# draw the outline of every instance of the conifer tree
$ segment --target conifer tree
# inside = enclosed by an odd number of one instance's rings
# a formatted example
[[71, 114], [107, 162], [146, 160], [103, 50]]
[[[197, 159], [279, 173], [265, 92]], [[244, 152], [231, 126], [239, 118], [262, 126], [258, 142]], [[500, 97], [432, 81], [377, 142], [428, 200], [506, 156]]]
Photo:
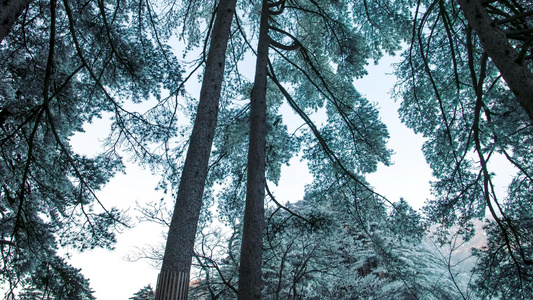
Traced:
[[266, 163], [267, 107], [266, 95], [267, 91], [267, 75], [268, 53], [270, 44], [269, 27], [270, 4], [268, 0], [263, 0], [262, 3], [258, 42], [254, 83], [252, 90], [250, 108], [250, 130], [248, 148], [246, 198], [244, 213], [239, 275], [239, 288], [238, 299], [244, 300], [249, 299], [261, 299], [262, 293], [262, 245], [264, 226], [264, 200], [265, 192], [264, 188], [266, 183], [265, 168]]
[[[474, 252], [480, 257], [480, 265], [473, 269], [476, 275], [486, 279], [489, 272], [491, 284], [474, 284], [470, 286], [483, 298], [499, 294], [510, 297], [510, 290], [518, 300], [530, 294], [531, 281], [529, 276], [533, 263], [529, 247], [532, 236], [529, 231], [531, 217], [529, 207], [531, 202], [527, 195], [533, 183], [531, 157], [532, 149], [531, 92], [519, 90], [530, 85], [532, 68], [531, 53], [531, 1], [459, 1], [459, 7], [452, 1], [419, 1], [413, 25], [412, 43], [405, 53], [406, 58], [397, 69], [398, 81], [397, 95], [401, 102], [400, 115], [405, 124], [427, 138], [423, 150], [435, 178], [432, 187], [433, 198], [428, 200], [425, 210], [428, 220], [437, 224], [437, 229], [445, 234], [456, 225], [466, 241], [475, 235], [473, 221], [489, 219], [485, 229], [490, 241], [487, 246]], [[492, 164], [499, 158], [506, 160], [516, 171], [506, 195], [496, 193], [494, 177], [500, 170]]]
[[133, 296], [128, 299], [130, 300], [154, 300], [155, 298], [155, 293], [151, 286], [149, 285], [144, 287], [133, 295]]
[[174, 211], [170, 225], [161, 272], [158, 279], [158, 285], [156, 289], [156, 299], [186, 299], [188, 293], [189, 275], [194, 248], [195, 237], [202, 204], [210, 154], [217, 122], [219, 100], [223, 81], [227, 45], [229, 38], [232, 20], [235, 12], [236, 0], [221, 0], [217, 7], [215, 21], [213, 27], [209, 51], [207, 57], [204, 75], [196, 117], [184, 166], [182, 172]]
[[[116, 231], [129, 225], [127, 216], [117, 209], [103, 204], [96, 194], [116, 172], [124, 171], [119, 145], [137, 155], [137, 160], [156, 161], [149, 148], [152, 143], [165, 142], [171, 135], [167, 121], [171, 118], [170, 108], [160, 101], [158, 108], [145, 115], [126, 110], [126, 103], [140, 103], [152, 96], [159, 101], [161, 88], [176, 89], [181, 80], [180, 69], [163, 36], [157, 35], [152, 8], [136, 1], [103, 2], [99, 1], [38, 1], [30, 3], [11, 27], [0, 48], [0, 213], [0, 244], [3, 269], [0, 281], [8, 288], [7, 299], [17, 298], [22, 286], [28, 293], [40, 293], [58, 298], [83, 299], [92, 297], [87, 281], [60, 257], [57, 250], [66, 247], [81, 251], [98, 247], [113, 248]], [[76, 132], [83, 132], [83, 126], [104, 115], [113, 115], [108, 149], [91, 156], [77, 153], [69, 141]], [[72, 283], [80, 293], [67, 291]], [[16, 3], [5, 0], [2, 5]], [[52, 277], [43, 277], [49, 271]]]

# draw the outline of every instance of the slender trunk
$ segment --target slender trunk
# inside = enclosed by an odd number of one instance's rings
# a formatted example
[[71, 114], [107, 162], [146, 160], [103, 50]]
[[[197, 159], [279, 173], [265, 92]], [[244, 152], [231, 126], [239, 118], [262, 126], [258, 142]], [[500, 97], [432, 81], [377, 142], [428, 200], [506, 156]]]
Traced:
[[265, 191], [266, 137], [267, 132], [266, 123], [266, 94], [267, 74], [268, 52], [270, 41], [268, 34], [268, 28], [269, 8], [266, 0], [264, 0], [262, 8], [259, 39], [257, 53], [256, 70], [251, 102], [249, 146], [248, 155], [248, 165], [246, 201], [244, 216], [240, 263], [238, 300], [261, 299], [262, 280], [261, 276], [262, 258], [262, 242], [264, 227], [264, 201]]
[[236, 0], [221, 0], [218, 6], [210, 43], [198, 107], [188, 150], [182, 173], [175, 206], [168, 234], [165, 252], [156, 290], [156, 300], [178, 300], [187, 299], [189, 280], [189, 275], [194, 249], [194, 244], [208, 169], [208, 164], [218, 117], [218, 107], [224, 71], [227, 45], [230, 34], [231, 24], [235, 10]]
[[2, 0], [0, 7], [0, 44], [2, 43], [3, 39], [7, 36], [13, 25], [22, 13], [29, 5], [33, 0]]
[[497, 67], [509, 87], [516, 97], [520, 104], [529, 116], [533, 121], [533, 75], [529, 69], [523, 64], [517, 61], [519, 54], [508, 41], [504, 32], [497, 27], [483, 6], [480, 0], [457, 0], [469, 24], [477, 34], [484, 49]]

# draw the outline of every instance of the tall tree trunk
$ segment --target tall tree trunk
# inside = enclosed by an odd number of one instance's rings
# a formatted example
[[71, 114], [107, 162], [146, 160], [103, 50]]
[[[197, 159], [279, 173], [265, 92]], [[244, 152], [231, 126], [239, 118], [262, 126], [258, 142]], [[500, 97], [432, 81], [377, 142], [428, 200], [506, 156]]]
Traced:
[[29, 5], [33, 0], [2, 0], [0, 7], [0, 45], [3, 40], [8, 34], [13, 25], [18, 18], [22, 13]]
[[523, 64], [517, 61], [519, 54], [508, 41], [504, 32], [497, 27], [483, 6], [481, 0], [457, 0], [469, 24], [479, 37], [483, 48], [498, 68], [502, 76], [516, 97], [520, 104], [529, 116], [533, 121], [533, 75], [529, 69]]
[[264, 222], [265, 173], [266, 155], [266, 136], [267, 132], [266, 121], [267, 108], [266, 102], [267, 69], [270, 40], [268, 33], [268, 23], [269, 13], [268, 0], [263, 0], [258, 46], [255, 78], [251, 102], [249, 146], [247, 168], [247, 183], [246, 202], [244, 216], [239, 276], [238, 300], [261, 299], [262, 281], [261, 275]]
[[187, 299], [189, 280], [189, 275], [194, 249], [194, 245], [208, 168], [208, 163], [213, 142], [218, 114], [218, 108], [225, 65], [226, 50], [230, 34], [231, 24], [235, 10], [236, 0], [221, 0], [217, 8], [215, 21], [210, 42], [198, 107], [188, 150], [182, 173], [175, 206], [168, 234], [166, 247], [163, 262], [156, 289], [156, 300], [177, 300]]

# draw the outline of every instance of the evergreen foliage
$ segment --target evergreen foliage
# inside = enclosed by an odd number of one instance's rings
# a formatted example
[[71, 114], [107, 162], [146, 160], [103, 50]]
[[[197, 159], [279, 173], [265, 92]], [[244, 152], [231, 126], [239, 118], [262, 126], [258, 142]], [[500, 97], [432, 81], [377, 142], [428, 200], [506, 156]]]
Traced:
[[[390, 218], [384, 215], [382, 222], [371, 222], [361, 228], [359, 221], [343, 207], [336, 207], [326, 202], [318, 204], [310, 198], [287, 206], [292, 212], [297, 211], [300, 215], [296, 216], [278, 207], [269, 209], [267, 213], [267, 232], [264, 242], [263, 278], [264, 282], [263, 298], [268, 299], [284, 299], [288, 298], [313, 299], [460, 299], [460, 292], [453, 282], [462, 280], [463, 289], [467, 282], [457, 277], [458, 269], [451, 274], [445, 261], [437, 250], [424, 243], [419, 236], [408, 231], [403, 231], [399, 234], [393, 233], [388, 229]], [[220, 245], [225, 237], [202, 239], [202, 252], [197, 255], [197, 260], [201, 270], [200, 277], [191, 287], [190, 297], [211, 297], [221, 299], [234, 299], [237, 272], [239, 231], [234, 231], [227, 246]], [[417, 227], [421, 224], [409, 224]]]
[[68, 265], [61, 257], [52, 257], [50, 261], [41, 263], [36, 269], [32, 275], [30, 280], [25, 280], [24, 286], [26, 286], [19, 295], [20, 299], [44, 299], [65, 300], [69, 299], [92, 300], [97, 299], [92, 295], [93, 291], [89, 287], [89, 282], [80, 274], [80, 270]]
[[[516, 92], [513, 81], [499, 63], [503, 59], [511, 59], [522, 71], [521, 80], [526, 80], [533, 69], [529, 34], [521, 35], [531, 30], [531, 1], [482, 1], [474, 14], [469, 6], [476, 5], [477, 1], [467, 3], [460, 1], [460, 8], [454, 1], [418, 1], [413, 28], [412, 41], [404, 55], [405, 59], [397, 68], [398, 83], [395, 96], [401, 101], [400, 115], [404, 123], [427, 138], [423, 151], [436, 179], [432, 184], [433, 199], [428, 201], [424, 211], [429, 221], [440, 225], [439, 231], [459, 230], [467, 241], [474, 235], [472, 220], [488, 218], [485, 230], [488, 236], [488, 243], [476, 252], [481, 262], [473, 271], [479, 280], [472, 286], [482, 299], [490, 299], [499, 295], [507, 299], [525, 299], [530, 297], [532, 255], [531, 248], [531, 207], [532, 161], [532, 123], [527, 103]], [[491, 164], [495, 157], [505, 158], [517, 170], [506, 195], [496, 194], [493, 178], [499, 171]], [[492, 25], [491, 42], [498, 40], [498, 46], [488, 46], [487, 32], [479, 32], [480, 19], [473, 25], [472, 20], [486, 15]]]
[[[198, 187], [198, 206], [184, 230], [197, 237], [192, 260], [199, 274], [191, 284], [189, 298], [235, 299], [241, 258], [250, 253], [240, 250], [248, 224], [243, 221], [249, 171], [260, 170], [246, 160], [254, 134], [250, 98], [258, 95], [258, 80], [253, 84], [245, 64], [253, 55], [265, 60], [260, 72], [266, 75], [266, 117], [258, 134], [266, 140], [265, 177], [254, 188], [267, 193], [266, 213], [255, 217], [266, 218], [262, 247], [262, 297], [269, 299], [527, 299], [533, 292], [533, 203], [532, 93], [520, 89], [532, 83], [532, 1], [374, 0], [334, 1], [297, 0], [263, 1], [236, 1], [224, 61], [214, 65], [224, 71], [221, 94], [212, 150], [206, 148], [207, 188]], [[104, 206], [95, 195], [117, 172], [125, 171], [122, 156], [125, 151], [136, 161], [164, 171], [160, 187], [177, 195], [188, 146], [189, 127], [177, 127], [178, 97], [187, 99], [181, 112], [192, 119], [209, 117], [185, 91], [183, 83], [204, 66], [209, 70], [209, 48], [220, 41], [212, 35], [220, 1], [167, 1], [36, 0], [20, 2], [20, 7], [10, 7], [12, 1], [2, 2], [0, 48], [0, 247], [2, 268], [0, 281], [7, 289], [6, 299], [94, 299], [87, 280], [59, 254], [64, 247], [82, 251], [99, 247], [113, 248], [117, 231], [130, 225], [128, 217], [118, 209]], [[423, 152], [433, 172], [432, 194], [422, 213], [414, 211], [405, 200], [393, 203], [373, 190], [365, 180], [365, 174], [376, 171], [379, 164], [390, 165], [392, 150], [387, 148], [388, 133], [375, 105], [360, 95], [352, 81], [365, 75], [368, 62], [404, 50], [404, 60], [396, 66], [396, 98], [401, 102], [400, 117], [407, 126], [426, 137]], [[268, 187], [280, 181], [281, 167], [296, 155], [302, 155], [313, 177], [303, 199], [282, 205]], [[485, 219], [487, 242], [473, 252], [479, 263], [466, 275], [428, 236], [428, 230], [454, 251], [455, 238], [469, 241], [476, 233], [472, 222]], [[87, 124], [103, 117], [112, 121], [106, 149], [90, 157], [74, 152], [69, 140]], [[503, 157], [517, 170], [504, 197], [495, 192], [493, 160]], [[167, 40], [174, 35], [184, 46], [183, 56], [200, 52], [185, 80]], [[141, 209], [144, 217], [166, 225], [170, 224], [162, 203], [153, 203], [153, 207]], [[291, 133], [281, 110], [287, 103], [303, 125]], [[148, 285], [129, 299], [155, 299], [154, 291]], [[269, 49], [255, 50], [260, 38]], [[147, 102], [156, 104], [151, 109], [140, 111]], [[187, 262], [191, 254], [185, 251], [180, 260]], [[223, 229], [212, 229], [216, 217]], [[263, 16], [263, 36], [259, 32], [262, 12]], [[171, 96], [161, 97], [164, 89]]]
[[[180, 70], [169, 48], [154, 37], [155, 25], [149, 17], [155, 17], [151, 7], [144, 2], [128, 1], [109, 2], [95, 1], [37, 1], [32, 2], [13, 26], [0, 46], [0, 109], [1, 113], [0, 144], [0, 227], [2, 271], [0, 280], [7, 285], [6, 299], [14, 299], [22, 282], [29, 292], [31, 286], [45, 297], [57, 299], [92, 299], [87, 281], [56, 255], [56, 249], [67, 247], [83, 251], [97, 247], [113, 248], [116, 231], [129, 225], [127, 217], [119, 210], [103, 206], [96, 194], [116, 172], [124, 171], [119, 148], [130, 151], [146, 162], [155, 163], [159, 161], [150, 149], [153, 143], [162, 142], [173, 136], [172, 117], [166, 102], [161, 101], [158, 107], [145, 115], [125, 109], [127, 103], [141, 103], [152, 97], [160, 100], [160, 88], [175, 89], [180, 81]], [[83, 132], [83, 125], [103, 116], [112, 116], [112, 126], [107, 149], [91, 157], [74, 153], [69, 139], [77, 132]]]
[[133, 297], [130, 297], [129, 300], [151, 300], [155, 299], [155, 293], [151, 286], [149, 285], [144, 287], [133, 295]]

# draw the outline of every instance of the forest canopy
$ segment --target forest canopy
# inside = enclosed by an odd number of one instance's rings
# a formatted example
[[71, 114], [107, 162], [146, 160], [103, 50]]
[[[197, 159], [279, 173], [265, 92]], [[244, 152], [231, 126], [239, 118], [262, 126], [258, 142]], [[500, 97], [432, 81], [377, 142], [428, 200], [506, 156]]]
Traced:
[[[151, 258], [160, 272], [157, 286], [141, 288], [131, 299], [238, 299], [527, 299], [533, 292], [533, 4], [525, 0], [278, 0], [249, 1], [85, 0], [2, 1], [0, 16], [0, 220], [1, 285], [7, 299], [95, 299], [84, 271], [71, 266], [62, 249], [114, 248], [117, 234], [143, 221], [159, 223], [167, 239], [137, 255]], [[430, 198], [419, 212], [411, 207], [408, 199], [388, 199], [368, 183], [364, 176], [392, 163], [394, 150], [387, 145], [389, 134], [376, 105], [360, 94], [354, 80], [367, 75], [366, 65], [378, 62], [385, 54], [402, 57], [395, 67], [396, 84], [392, 93], [402, 122], [425, 140], [422, 151], [433, 173]], [[140, 219], [100, 201], [98, 193], [117, 172], [124, 172], [127, 160], [148, 168], [161, 179], [158, 188], [168, 195], [163, 200], [139, 204]], [[294, 157], [300, 157], [313, 177], [302, 198], [282, 203], [270, 189], [280, 182], [282, 168]], [[109, 115], [110, 127], [101, 151], [93, 156], [76, 153], [70, 139], [85, 126]], [[493, 160], [502, 158], [516, 171], [503, 197], [495, 192]], [[486, 235], [482, 243], [466, 246], [466, 242]], [[468, 247], [466, 258], [457, 256], [460, 246]]]

